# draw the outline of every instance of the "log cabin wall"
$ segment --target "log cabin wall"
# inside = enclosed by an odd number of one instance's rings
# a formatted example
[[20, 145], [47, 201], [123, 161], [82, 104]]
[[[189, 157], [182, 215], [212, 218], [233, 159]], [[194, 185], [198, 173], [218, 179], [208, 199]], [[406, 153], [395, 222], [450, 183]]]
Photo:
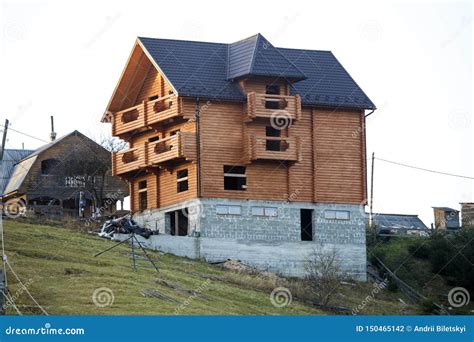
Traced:
[[[266, 138], [266, 127], [271, 126], [270, 119], [262, 117], [249, 119], [247, 103], [200, 100], [201, 113], [200, 140], [201, 196], [207, 198], [251, 199], [270, 200], [289, 200], [299, 202], [316, 202], [358, 204], [364, 203], [366, 198], [365, 132], [363, 110], [332, 109], [303, 107], [300, 116], [281, 131], [281, 137], [293, 139], [291, 144], [298, 145], [298, 159], [293, 161], [275, 160], [251, 160], [252, 137]], [[181, 161], [160, 168], [141, 168], [127, 178], [130, 183], [132, 211], [138, 210], [138, 183], [145, 178], [151, 190], [147, 190], [149, 208], [159, 208], [196, 198], [198, 193], [196, 161]], [[121, 89], [129, 89], [133, 101], [128, 99], [115, 108], [123, 111], [128, 106], [137, 106], [155, 96], [162, 97], [173, 93], [173, 88], [147, 58], [135, 50], [132, 56], [136, 65], [135, 75], [126, 69], [125, 73], [130, 86], [120, 85]], [[132, 134], [125, 137], [131, 148], [140, 146], [155, 137], [165, 138], [175, 131], [196, 133], [195, 113], [196, 98], [179, 98], [174, 99], [180, 103], [180, 116], [153, 127], [145, 126]], [[265, 94], [267, 85], [280, 85], [280, 95], [290, 95], [290, 86], [286, 80], [266, 77], [250, 77], [239, 82], [243, 93]], [[247, 190], [243, 191], [235, 190], [224, 190], [224, 165], [246, 167]], [[178, 194], [176, 172], [183, 169], [188, 169], [188, 190]]]
[[[201, 176], [202, 197], [217, 198], [283, 200], [302, 202], [348, 203], [361, 204], [365, 199], [365, 154], [363, 139], [362, 113], [358, 111], [303, 108], [300, 120], [294, 121], [290, 127], [282, 131], [282, 136], [299, 137], [301, 147], [301, 158], [300, 162], [260, 161], [248, 162], [243, 148], [245, 136], [250, 133], [265, 137], [265, 128], [270, 125], [269, 121], [261, 120], [248, 123], [244, 123], [242, 104], [224, 103], [215, 102], [201, 112], [201, 167], [204, 171]], [[247, 186], [246, 191], [232, 190], [224, 190], [223, 165], [246, 166]]]

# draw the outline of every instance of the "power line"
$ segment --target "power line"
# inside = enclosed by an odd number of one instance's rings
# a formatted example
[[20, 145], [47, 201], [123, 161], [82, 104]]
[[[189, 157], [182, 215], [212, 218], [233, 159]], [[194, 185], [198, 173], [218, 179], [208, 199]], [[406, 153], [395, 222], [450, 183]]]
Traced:
[[419, 167], [402, 163], [388, 160], [376, 157], [374, 158], [376, 159], [384, 162], [393, 164], [410, 168], [428, 172], [445, 175], [449, 176], [462, 178], [469, 179], [474, 179], [474, 177], [467, 176], [449, 173]]
[[[9, 130], [17, 133], [28, 137], [34, 139], [47, 143], [50, 143], [50, 141], [45, 140], [41, 138], [36, 137], [31, 135], [14, 129], [9, 126], [8, 129]], [[0, 127], [6, 128], [5, 127], [4, 125], [0, 125]]]

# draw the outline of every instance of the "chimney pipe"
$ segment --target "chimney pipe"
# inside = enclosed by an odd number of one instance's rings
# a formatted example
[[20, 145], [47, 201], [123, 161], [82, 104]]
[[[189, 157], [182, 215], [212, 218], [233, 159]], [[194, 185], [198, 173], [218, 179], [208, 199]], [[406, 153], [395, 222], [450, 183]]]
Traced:
[[52, 115], [51, 117], [51, 129], [50, 138], [51, 142], [54, 142], [56, 138], [56, 132], [54, 132], [54, 120]]

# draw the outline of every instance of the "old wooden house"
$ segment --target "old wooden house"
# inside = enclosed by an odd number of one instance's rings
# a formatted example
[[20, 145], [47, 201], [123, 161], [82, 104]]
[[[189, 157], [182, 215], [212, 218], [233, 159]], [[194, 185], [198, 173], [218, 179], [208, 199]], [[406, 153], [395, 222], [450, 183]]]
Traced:
[[365, 123], [366, 110], [375, 110], [375, 106], [330, 51], [277, 48], [261, 35], [257, 35], [231, 44], [146, 38], [137, 38], [101, 122], [110, 122], [113, 135], [127, 141], [130, 149], [112, 155], [113, 174], [127, 180], [130, 186], [131, 208], [139, 222], [163, 234], [152, 237], [152, 246], [177, 254], [214, 260], [235, 258], [256, 266], [291, 275], [302, 275], [306, 255], [315, 247], [334, 248], [340, 252], [346, 266], [356, 277], [365, 278], [366, 257], [365, 240], [366, 168]]
[[24, 215], [34, 216], [43, 215], [55, 217], [76, 216], [87, 218], [95, 215], [108, 214], [115, 211], [117, 202], [123, 201], [124, 197], [128, 196], [128, 186], [120, 179], [111, 175], [111, 169], [110, 152], [78, 131], [74, 131], [33, 151], [17, 153], [25, 157], [10, 164], [9, 175], [2, 192], [2, 200], [4, 204], [4, 210], [9, 216]]

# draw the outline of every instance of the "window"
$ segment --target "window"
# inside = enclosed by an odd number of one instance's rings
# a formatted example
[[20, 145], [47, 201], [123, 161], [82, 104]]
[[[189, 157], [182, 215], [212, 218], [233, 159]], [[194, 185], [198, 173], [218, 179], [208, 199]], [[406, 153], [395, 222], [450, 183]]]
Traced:
[[182, 170], [177, 171], [177, 192], [183, 192], [188, 190], [188, 170], [186, 169]]
[[56, 168], [60, 165], [60, 161], [56, 159], [52, 158], [50, 159], [46, 159], [42, 161], [41, 162], [41, 172], [43, 175], [47, 175], [56, 173]]
[[149, 137], [148, 142], [152, 142], [159, 141], [160, 139], [160, 137], [159, 136], [155, 136], [150, 138]]
[[170, 132], [170, 136], [172, 136], [176, 135], [180, 132], [179, 128], [178, 130], [173, 130], [175, 131]]
[[[281, 151], [281, 140], [277, 139], [267, 139], [266, 142], [266, 150], [269, 151]], [[275, 128], [271, 126], [267, 126], [266, 129], [266, 136], [269, 137], [276, 138], [281, 136], [281, 130]]]
[[216, 213], [219, 215], [241, 215], [241, 207], [236, 205], [227, 205], [229, 206], [222, 205], [218, 205], [216, 208]]
[[138, 198], [139, 210], [143, 210], [147, 209], [147, 181], [145, 180], [138, 182]]
[[280, 95], [280, 86], [278, 85], [267, 85], [266, 88], [266, 94], [276, 95]]
[[[280, 107], [280, 101], [277, 97], [272, 99], [267, 99], [265, 102], [265, 108], [268, 109], [279, 109]], [[278, 85], [267, 85], [266, 88], [266, 94], [271, 95], [280, 95], [280, 86]]]
[[234, 166], [224, 165], [224, 190], [237, 190], [244, 191], [246, 188], [246, 176], [245, 172], [246, 168], [243, 166]]
[[278, 216], [278, 210], [277, 208], [269, 207], [252, 207], [251, 212], [253, 216], [259, 216], [274, 217]]
[[153, 101], [158, 99], [160, 97], [157, 95], [152, 95], [154, 96], [150, 96], [148, 99], [149, 101]]
[[348, 220], [350, 219], [350, 215], [349, 211], [328, 210], [327, 210], [324, 213], [324, 218], [327, 219], [344, 220]]

